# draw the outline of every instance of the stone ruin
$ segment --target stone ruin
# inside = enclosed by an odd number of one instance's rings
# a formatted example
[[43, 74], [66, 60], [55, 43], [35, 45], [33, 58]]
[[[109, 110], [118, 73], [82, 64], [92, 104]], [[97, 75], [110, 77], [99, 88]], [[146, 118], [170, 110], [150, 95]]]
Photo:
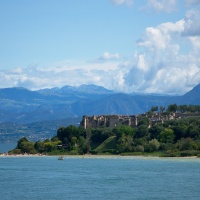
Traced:
[[102, 115], [94, 116], [96, 115], [90, 116], [84, 115], [80, 124], [80, 126], [84, 127], [86, 129], [91, 128], [95, 128], [104, 127], [113, 128], [117, 126], [124, 125], [130, 126], [134, 128], [135, 127], [137, 126], [139, 121], [144, 117], [150, 118], [149, 119], [150, 122], [149, 127], [158, 123], [162, 123], [165, 121], [171, 120], [174, 119], [181, 119], [194, 116], [200, 116], [200, 114], [198, 113], [189, 113], [191, 114], [183, 113], [172, 113], [168, 114], [158, 113], [156, 112], [148, 116], [148, 113], [146, 113], [138, 115]]
[[81, 120], [80, 126], [84, 127], [85, 129], [89, 128], [93, 128], [104, 127], [113, 128], [120, 125], [125, 125], [133, 127], [136, 127], [137, 125], [137, 116], [133, 115], [103, 115], [95, 116], [95, 115], [90, 117], [85, 115], [84, 114], [82, 121]]

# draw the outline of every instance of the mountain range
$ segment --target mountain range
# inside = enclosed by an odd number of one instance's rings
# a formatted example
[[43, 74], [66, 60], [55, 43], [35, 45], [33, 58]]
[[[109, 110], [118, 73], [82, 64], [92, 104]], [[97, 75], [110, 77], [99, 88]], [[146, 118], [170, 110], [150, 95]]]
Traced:
[[6, 88], [0, 89], [0, 148], [3, 143], [13, 142], [16, 143], [21, 137], [26, 136], [30, 141], [43, 140], [46, 138], [51, 138], [61, 126], [67, 126], [71, 124], [78, 126], [83, 115], [89, 115], [122, 114], [126, 115], [140, 114], [150, 110], [152, 106], [162, 106], [166, 107], [171, 104], [175, 103], [179, 105], [187, 104], [200, 105], [200, 84], [184, 95], [176, 96], [149, 94], [132, 94], [120, 93], [110, 90], [108, 90], [100, 86], [92, 85], [82, 85], [78, 87], [66, 86], [59, 88], [44, 89], [35, 91], [32, 91], [25, 88]]
[[0, 123], [7, 122], [21, 123], [22, 124], [42, 121], [81, 117], [84, 115], [119, 114], [137, 114], [145, 112], [151, 109], [152, 106], [167, 106], [175, 103], [179, 105], [188, 104], [200, 105], [200, 84], [199, 84], [184, 95], [176, 96], [148, 94], [135, 94], [117, 93], [111, 90], [108, 90], [100, 86], [92, 85], [82, 85], [78, 87], [66, 86], [59, 88], [44, 89], [35, 91], [32, 91], [25, 88], [6, 88], [0, 89]]

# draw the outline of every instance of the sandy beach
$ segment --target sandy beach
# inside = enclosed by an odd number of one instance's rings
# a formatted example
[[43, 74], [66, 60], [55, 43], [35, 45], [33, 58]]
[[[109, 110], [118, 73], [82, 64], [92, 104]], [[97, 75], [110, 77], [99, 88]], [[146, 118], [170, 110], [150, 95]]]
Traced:
[[58, 158], [58, 157], [62, 156], [65, 158], [63, 159], [72, 158], [78, 158], [82, 159], [86, 158], [93, 159], [196, 159], [200, 158], [196, 156], [184, 157], [161, 157], [155, 156], [135, 155], [126, 156], [122, 155], [94, 155], [88, 154], [82, 155], [54, 155], [36, 154], [15, 154], [17, 155], [4, 153], [2, 154], [0, 154], [0, 157], [54, 157]]

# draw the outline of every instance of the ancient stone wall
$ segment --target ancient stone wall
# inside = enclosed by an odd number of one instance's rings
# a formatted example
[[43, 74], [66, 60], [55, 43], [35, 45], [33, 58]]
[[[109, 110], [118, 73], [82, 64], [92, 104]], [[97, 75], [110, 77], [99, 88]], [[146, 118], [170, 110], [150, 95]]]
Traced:
[[88, 116], [84, 115], [82, 120], [80, 124], [80, 125], [86, 129], [89, 128], [93, 128], [104, 127], [113, 128], [119, 125], [125, 125], [134, 127], [137, 126], [137, 116], [133, 115], [132, 116], [124, 115], [108, 115], [92, 116]]
[[172, 113], [168, 114], [154, 113], [149, 116], [148, 115], [146, 112], [145, 114], [137, 115], [110, 115], [88, 116], [84, 115], [80, 124], [80, 126], [84, 127], [85, 129], [90, 128], [95, 128], [104, 127], [113, 128], [120, 125], [125, 125], [133, 127], [135, 127], [137, 126], [139, 121], [144, 117], [148, 117], [150, 121], [149, 127], [158, 123], [162, 123], [165, 121], [171, 120], [174, 119], [180, 119], [193, 116], [200, 116], [200, 114], [190, 113], [191, 114], [179, 113]]

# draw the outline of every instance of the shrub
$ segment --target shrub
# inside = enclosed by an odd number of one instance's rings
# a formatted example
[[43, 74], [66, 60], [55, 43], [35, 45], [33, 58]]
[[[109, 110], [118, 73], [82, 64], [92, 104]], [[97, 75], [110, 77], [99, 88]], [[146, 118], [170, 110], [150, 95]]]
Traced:
[[140, 145], [138, 145], [135, 147], [135, 151], [138, 152], [144, 152], [144, 146]]

